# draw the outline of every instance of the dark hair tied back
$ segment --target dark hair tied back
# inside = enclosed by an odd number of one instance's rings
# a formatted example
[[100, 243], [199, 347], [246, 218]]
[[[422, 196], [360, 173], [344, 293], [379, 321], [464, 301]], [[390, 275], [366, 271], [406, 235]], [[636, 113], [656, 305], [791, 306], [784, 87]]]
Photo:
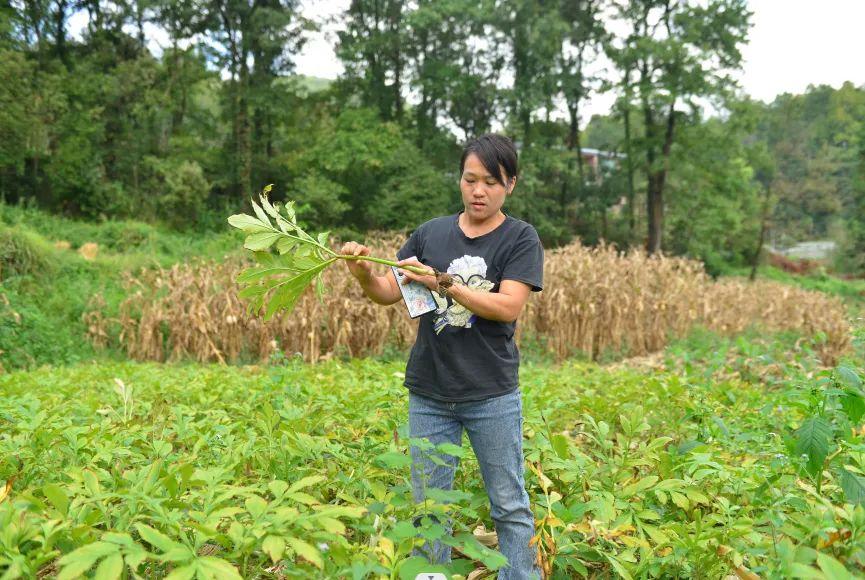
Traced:
[[[464, 170], [466, 158], [471, 154], [475, 154], [490, 174], [503, 186], [507, 186], [506, 181], [518, 176], [518, 157], [516, 149], [512, 141], [507, 137], [497, 134], [489, 133], [477, 137], [468, 141], [463, 150], [460, 162], [460, 174]], [[504, 168], [504, 175], [501, 173]]]

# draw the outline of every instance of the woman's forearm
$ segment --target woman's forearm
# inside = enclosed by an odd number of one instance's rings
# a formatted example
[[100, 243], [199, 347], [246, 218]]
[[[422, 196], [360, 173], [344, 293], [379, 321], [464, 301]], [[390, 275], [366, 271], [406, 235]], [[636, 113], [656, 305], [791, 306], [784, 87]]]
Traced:
[[503, 322], [511, 322], [517, 319], [524, 303], [519, 297], [498, 292], [494, 293], [477, 291], [465, 286], [456, 284], [449, 290], [449, 295], [457, 302], [478, 316], [484, 319]]
[[376, 275], [370, 272], [368, 277], [357, 279], [364, 293], [369, 299], [378, 304], [385, 305], [390, 305], [395, 303], [400, 300], [401, 295], [398, 289], [392, 284], [388, 278], [388, 274], [381, 276]]

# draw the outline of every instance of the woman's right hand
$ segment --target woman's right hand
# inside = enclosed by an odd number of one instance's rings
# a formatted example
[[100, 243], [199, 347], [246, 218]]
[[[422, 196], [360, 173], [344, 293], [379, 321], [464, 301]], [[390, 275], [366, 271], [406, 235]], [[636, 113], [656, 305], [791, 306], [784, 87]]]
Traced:
[[[343, 260], [351, 273], [355, 278], [361, 281], [368, 280], [372, 273], [372, 263], [365, 260]], [[369, 248], [354, 241], [350, 241], [345, 243], [340, 251], [340, 255], [359, 256], [368, 256], [371, 252]]]

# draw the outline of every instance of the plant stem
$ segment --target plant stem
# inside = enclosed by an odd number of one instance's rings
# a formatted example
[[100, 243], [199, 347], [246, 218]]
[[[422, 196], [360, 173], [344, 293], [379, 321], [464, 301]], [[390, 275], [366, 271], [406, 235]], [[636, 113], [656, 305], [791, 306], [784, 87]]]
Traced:
[[397, 262], [389, 260], [368, 256], [342, 255], [337, 255], [337, 258], [345, 260], [365, 260], [385, 265], [398, 267], [412, 272], [419, 275], [433, 275], [429, 269], [422, 268], [415, 266], [403, 265], [405, 266], [399, 266]]

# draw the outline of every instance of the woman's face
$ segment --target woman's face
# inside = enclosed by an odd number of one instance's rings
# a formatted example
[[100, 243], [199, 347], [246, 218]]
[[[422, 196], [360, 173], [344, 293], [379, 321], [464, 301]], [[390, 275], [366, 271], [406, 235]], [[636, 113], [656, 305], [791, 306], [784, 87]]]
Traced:
[[467, 217], [476, 222], [483, 222], [497, 215], [504, 203], [509, 191], [490, 174], [475, 154], [469, 154], [465, 161], [464, 168], [460, 181], [460, 187]]

